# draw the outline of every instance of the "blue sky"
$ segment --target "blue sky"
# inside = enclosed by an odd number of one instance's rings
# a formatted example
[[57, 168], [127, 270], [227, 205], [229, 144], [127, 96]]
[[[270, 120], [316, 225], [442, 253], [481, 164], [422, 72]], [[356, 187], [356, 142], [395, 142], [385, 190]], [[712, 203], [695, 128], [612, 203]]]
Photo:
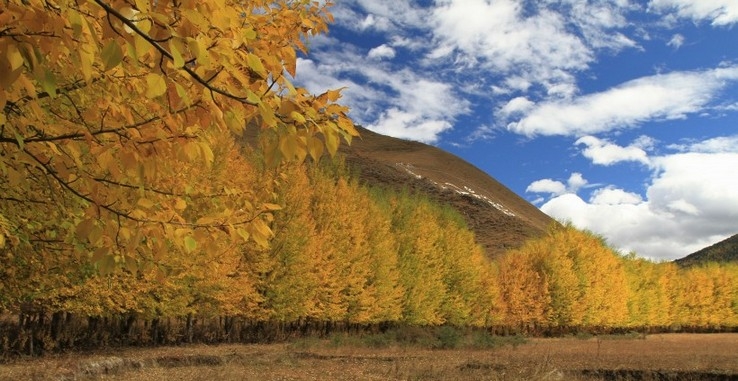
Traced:
[[310, 54], [299, 59], [296, 82], [316, 93], [345, 86], [343, 102], [352, 108], [351, 117], [358, 123], [380, 133], [436, 145], [471, 162], [553, 217], [603, 235], [615, 248], [657, 260], [672, 260], [738, 233], [738, 0], [441, 0], [431, 1], [365, 0], [337, 0], [332, 9], [335, 19], [329, 34], [311, 39]]

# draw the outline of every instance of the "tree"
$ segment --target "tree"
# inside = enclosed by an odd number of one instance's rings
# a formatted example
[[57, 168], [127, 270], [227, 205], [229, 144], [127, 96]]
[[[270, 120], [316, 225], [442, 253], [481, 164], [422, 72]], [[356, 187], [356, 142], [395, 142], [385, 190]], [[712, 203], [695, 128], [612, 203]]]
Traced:
[[517, 328], [527, 331], [548, 324], [547, 312], [551, 302], [551, 297], [546, 279], [536, 268], [534, 256], [525, 251], [512, 251], [507, 253], [498, 260], [498, 283], [500, 290], [500, 296], [503, 307], [503, 324], [513, 328]]
[[[326, 4], [302, 0], [209, 1], [102, 0], [76, 1], [9, 0], [0, 4], [0, 208], [0, 249], [2, 256], [35, 256], [35, 260], [50, 263], [92, 259], [103, 273], [123, 266], [132, 271], [147, 266], [162, 266], [159, 256], [163, 253], [217, 252], [223, 240], [250, 240], [265, 247], [272, 234], [269, 225], [273, 194], [260, 187], [246, 186], [242, 177], [230, 173], [192, 179], [193, 168], [209, 168], [226, 154], [231, 133], [240, 134], [246, 125], [255, 125], [267, 133], [265, 156], [269, 163], [321, 156], [324, 150], [335, 154], [341, 138], [349, 142], [356, 132], [343, 107], [335, 103], [341, 93], [333, 90], [317, 96], [292, 85], [289, 78], [296, 75], [296, 53], [306, 51], [307, 38], [326, 31], [331, 18]], [[2, 300], [7, 306], [18, 301]]]

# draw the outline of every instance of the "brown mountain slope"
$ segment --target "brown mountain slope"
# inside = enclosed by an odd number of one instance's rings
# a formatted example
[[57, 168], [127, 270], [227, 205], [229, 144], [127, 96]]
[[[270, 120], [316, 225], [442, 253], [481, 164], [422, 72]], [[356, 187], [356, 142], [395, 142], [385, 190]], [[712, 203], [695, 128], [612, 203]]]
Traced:
[[738, 233], [724, 240], [702, 249], [685, 257], [674, 261], [681, 266], [689, 266], [696, 265], [707, 262], [725, 262], [738, 261]]
[[469, 226], [475, 233], [478, 241], [487, 251], [490, 256], [494, 256], [509, 248], [519, 247], [526, 239], [541, 235], [553, 220], [537, 208], [485, 173], [459, 157], [429, 145], [389, 137], [361, 128], [361, 138], [354, 139], [351, 146], [342, 145], [341, 152], [345, 155], [347, 164], [358, 171], [360, 180], [370, 185], [377, 185], [397, 189], [406, 189], [419, 192], [438, 202], [450, 205], [464, 216]]

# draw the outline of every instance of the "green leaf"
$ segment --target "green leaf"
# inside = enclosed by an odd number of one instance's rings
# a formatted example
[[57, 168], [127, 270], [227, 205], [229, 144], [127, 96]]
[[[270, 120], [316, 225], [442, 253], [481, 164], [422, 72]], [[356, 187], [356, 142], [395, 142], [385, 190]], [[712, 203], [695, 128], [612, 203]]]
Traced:
[[196, 249], [197, 245], [197, 243], [194, 238], [190, 236], [186, 236], [184, 239], [184, 246], [187, 253], [190, 253]]
[[146, 92], [146, 97], [152, 99], [161, 96], [166, 93], [167, 87], [165, 80], [163, 76], [155, 73], [151, 73], [146, 76], [147, 89]]
[[102, 58], [104, 66], [105, 71], [109, 70], [115, 67], [120, 64], [123, 58], [123, 52], [121, 47], [115, 40], [111, 40], [102, 50]]

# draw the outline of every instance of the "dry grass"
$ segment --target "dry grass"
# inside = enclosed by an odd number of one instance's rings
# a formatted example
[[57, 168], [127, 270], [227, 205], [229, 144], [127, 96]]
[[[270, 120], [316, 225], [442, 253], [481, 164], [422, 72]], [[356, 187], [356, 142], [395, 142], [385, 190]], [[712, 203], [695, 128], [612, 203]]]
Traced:
[[[433, 350], [413, 348], [397, 348], [375, 349], [351, 345], [333, 347], [328, 341], [297, 345], [280, 344], [200, 346], [113, 350], [88, 354], [73, 354], [34, 359], [22, 359], [0, 366], [0, 380], [176, 380], [180, 381], [229, 380], [582, 380], [589, 379], [700, 380], [738, 380], [738, 334], [668, 334], [649, 336], [645, 339], [630, 338], [610, 339], [533, 339], [522, 345], [482, 350]], [[588, 378], [583, 374], [598, 375]]]

